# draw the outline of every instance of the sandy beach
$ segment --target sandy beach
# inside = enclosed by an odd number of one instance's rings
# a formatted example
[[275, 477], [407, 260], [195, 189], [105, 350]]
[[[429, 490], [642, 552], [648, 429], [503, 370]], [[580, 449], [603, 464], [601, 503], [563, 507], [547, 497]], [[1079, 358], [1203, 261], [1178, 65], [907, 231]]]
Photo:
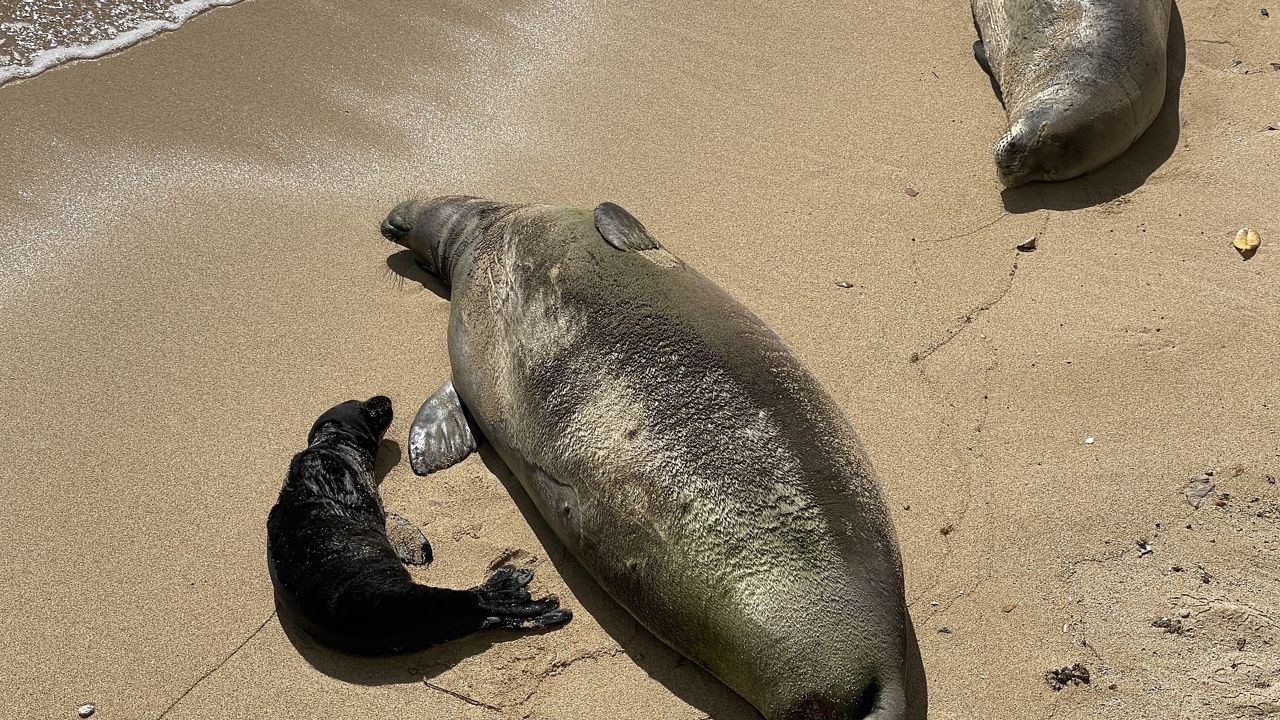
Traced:
[[[402, 444], [417, 404], [447, 376], [445, 300], [409, 277], [376, 226], [399, 199], [453, 193], [589, 206], [608, 199], [628, 207], [670, 249], [743, 301], [783, 337], [846, 410], [875, 461], [899, 536], [934, 719], [1235, 719], [1280, 714], [1280, 223], [1275, 180], [1280, 171], [1280, 56], [1280, 9], [1214, 0], [1178, 2], [1173, 93], [1156, 125], [1123, 159], [1080, 181], [1001, 194], [989, 155], [1005, 116], [971, 50], [974, 30], [966, 1], [891, 4], [555, 1], [454, 3], [245, 0], [113, 56], [64, 66], [0, 90], [0, 407], [8, 420], [0, 451], [8, 507], [0, 526], [0, 717], [66, 719], [90, 701], [101, 719], [436, 718], [755, 720], [754, 709], [637, 625], [566, 555], [515, 485], [493, 475], [479, 456], [429, 478], [414, 477], [400, 451], [383, 456], [385, 505], [424, 526], [437, 558], [417, 579], [469, 587], [504, 559], [535, 569], [537, 591], [556, 592], [577, 615], [567, 628], [532, 636], [485, 634], [410, 656], [364, 661], [328, 651], [277, 619], [264, 559], [266, 515], [313, 419], [335, 401], [384, 393], [397, 404], [390, 437]], [[1044, 672], [1080, 662], [1091, 684], [1051, 690]], [[1184, 495], [1190, 477], [1213, 469], [1216, 489], [1197, 510]], [[1262, 250], [1243, 262], [1230, 240], [1245, 225], [1261, 232]], [[1034, 253], [1014, 248], [1034, 234]]]

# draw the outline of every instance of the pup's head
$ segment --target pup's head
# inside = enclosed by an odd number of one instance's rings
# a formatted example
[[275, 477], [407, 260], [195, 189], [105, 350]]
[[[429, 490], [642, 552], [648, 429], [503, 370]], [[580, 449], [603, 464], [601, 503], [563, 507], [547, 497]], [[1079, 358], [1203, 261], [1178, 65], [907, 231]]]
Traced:
[[314, 444], [317, 440], [332, 436], [336, 436], [375, 448], [389, 427], [393, 414], [391, 400], [384, 396], [376, 396], [366, 401], [351, 400], [338, 404], [321, 415], [312, 426], [308, 436], [308, 444]]

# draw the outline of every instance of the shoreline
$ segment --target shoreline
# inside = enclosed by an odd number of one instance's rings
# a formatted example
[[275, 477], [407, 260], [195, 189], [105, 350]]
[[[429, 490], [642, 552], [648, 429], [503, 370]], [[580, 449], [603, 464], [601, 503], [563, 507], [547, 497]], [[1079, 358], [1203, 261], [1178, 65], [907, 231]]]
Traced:
[[176, 31], [196, 16], [210, 10], [235, 5], [244, 0], [184, 0], [172, 8], [178, 18], [174, 21], [160, 20], [148, 20], [133, 29], [120, 34], [113, 38], [76, 46], [54, 48], [42, 51], [33, 56], [32, 61], [21, 68], [0, 65], [0, 89], [9, 83], [34, 78], [57, 67], [78, 61], [98, 59], [113, 53], [124, 51], [141, 42], [164, 33]]
[[[415, 408], [447, 375], [446, 300], [393, 274], [377, 222], [402, 198], [455, 192], [590, 207], [606, 199], [627, 207], [663, 244], [754, 310], [819, 378], [851, 419], [877, 469], [902, 549], [908, 597], [929, 681], [932, 719], [1196, 716], [1227, 720], [1260, 703], [1280, 703], [1278, 631], [1264, 620], [1280, 593], [1266, 560], [1279, 546], [1279, 382], [1266, 359], [1280, 355], [1280, 299], [1273, 292], [1280, 228], [1264, 178], [1279, 174], [1278, 134], [1261, 132], [1263, 108], [1280, 106], [1280, 73], [1232, 73], [1231, 62], [1266, 68], [1280, 26], [1214, 0], [1179, 3], [1187, 38], [1232, 36], [1233, 47], [1188, 41], [1178, 115], [1164, 132], [1172, 154], [1132, 186], [1133, 165], [1005, 206], [989, 158], [1004, 116], [970, 50], [974, 28], [964, 8], [777, 6], [520, 2], [431, 8], [396, 0], [383, 4], [245, 2], [106, 57], [0, 87], [0, 167], [0, 333], [10, 339], [0, 377], [0, 408], [14, 421], [0, 455], [15, 506], [0, 531], [10, 571], [0, 576], [0, 614], [8, 618], [5, 715], [57, 719], [92, 701], [102, 718], [401, 717], [408, 708], [452, 718], [757, 720], [742, 700], [644, 631], [567, 557], [517, 491], [475, 457], [431, 478], [415, 478], [402, 457], [380, 488], [387, 507], [424, 527], [438, 558], [415, 578], [457, 588], [478, 582], [495, 558], [516, 557], [576, 615], [566, 628], [534, 636], [481, 636], [403, 658], [355, 660], [322, 650], [277, 622], [263, 556], [266, 514], [315, 414], [344, 398], [388, 394], [397, 410], [389, 435], [401, 447]], [[1188, 478], [1216, 467], [1220, 504], [1187, 505]], [[1051, 691], [1043, 673], [1079, 662], [1091, 669], [1092, 684]], [[1256, 227], [1264, 244], [1246, 263], [1230, 244], [1238, 226]], [[1181, 633], [1151, 623], [1178, 618]], [[1034, 253], [1014, 248], [1036, 234]]]

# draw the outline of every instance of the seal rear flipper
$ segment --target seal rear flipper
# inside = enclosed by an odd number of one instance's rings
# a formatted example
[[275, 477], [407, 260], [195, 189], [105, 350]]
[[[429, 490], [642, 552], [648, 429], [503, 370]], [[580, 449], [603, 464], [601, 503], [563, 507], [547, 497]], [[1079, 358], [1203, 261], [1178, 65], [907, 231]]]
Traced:
[[409, 456], [412, 469], [417, 475], [425, 475], [450, 467], [466, 458], [477, 446], [476, 437], [451, 380], [449, 380], [424, 401], [413, 422], [409, 434]]
[[496, 629], [533, 631], [563, 624], [572, 618], [571, 611], [560, 608], [558, 597], [551, 595], [538, 599], [532, 598], [527, 587], [533, 576], [531, 572], [504, 566], [494, 572], [484, 584], [468, 590], [456, 590], [415, 584], [370, 603], [363, 603], [366, 616], [374, 622], [367, 637], [371, 642], [365, 649], [365, 654], [381, 654], [411, 652], [469, 635], [478, 631]]
[[563, 624], [572, 618], [572, 611], [559, 608], [559, 598], [554, 595], [548, 595], [539, 600], [533, 600], [526, 587], [534, 576], [531, 571], [518, 569], [511, 566], [503, 566], [491, 574], [484, 584], [473, 589], [480, 599], [480, 607], [489, 614], [483, 625], [483, 629], [536, 630]]
[[660, 244], [648, 232], [641, 222], [620, 206], [610, 202], [606, 202], [597, 206], [594, 211], [594, 220], [596, 228], [606, 242], [614, 248], [624, 251], [637, 251], [661, 249]]
[[431, 545], [422, 530], [407, 519], [394, 513], [386, 513], [385, 529], [387, 538], [402, 563], [414, 565], [425, 565], [431, 563], [433, 559], [433, 553]]
[[391, 576], [363, 577], [338, 591], [336, 597], [310, 597], [310, 602], [300, 605], [297, 598], [277, 591], [277, 596], [297, 624], [322, 643], [338, 650], [363, 656], [382, 656], [414, 652], [489, 629], [538, 630], [562, 624], [572, 619], [572, 611], [559, 608], [559, 600], [553, 595], [534, 600], [526, 589], [532, 573], [507, 567], [497, 570], [486, 583], [467, 591], [422, 585]]

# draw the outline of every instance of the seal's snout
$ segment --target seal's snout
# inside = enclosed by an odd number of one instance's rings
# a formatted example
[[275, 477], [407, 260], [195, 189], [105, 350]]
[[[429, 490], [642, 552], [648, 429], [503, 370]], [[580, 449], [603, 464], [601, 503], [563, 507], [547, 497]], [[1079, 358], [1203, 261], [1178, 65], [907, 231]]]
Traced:
[[383, 221], [380, 228], [381, 234], [388, 239], [399, 244], [404, 244], [405, 237], [412, 231], [413, 225], [408, 219], [407, 207], [408, 203], [404, 203], [392, 210]]
[[994, 160], [1000, 182], [1008, 188], [1023, 184], [1032, 179], [1029, 152], [1030, 139], [1026, 137], [1025, 129], [1016, 125], [997, 142], [993, 149]]
[[1064, 112], [1055, 106], [1046, 108], [1028, 110], [1026, 115], [1011, 126], [1007, 134], [994, 146], [994, 157], [1000, 181], [1009, 188], [1030, 182], [1062, 180], [1078, 176], [1096, 166], [1096, 159], [1105, 156], [1110, 159], [1107, 148], [1099, 146], [1094, 139], [1095, 131], [1092, 125]]
[[370, 399], [364, 403], [364, 408], [375, 431], [379, 435], [385, 432], [391, 421], [393, 413], [391, 400], [385, 396], [378, 395]]

